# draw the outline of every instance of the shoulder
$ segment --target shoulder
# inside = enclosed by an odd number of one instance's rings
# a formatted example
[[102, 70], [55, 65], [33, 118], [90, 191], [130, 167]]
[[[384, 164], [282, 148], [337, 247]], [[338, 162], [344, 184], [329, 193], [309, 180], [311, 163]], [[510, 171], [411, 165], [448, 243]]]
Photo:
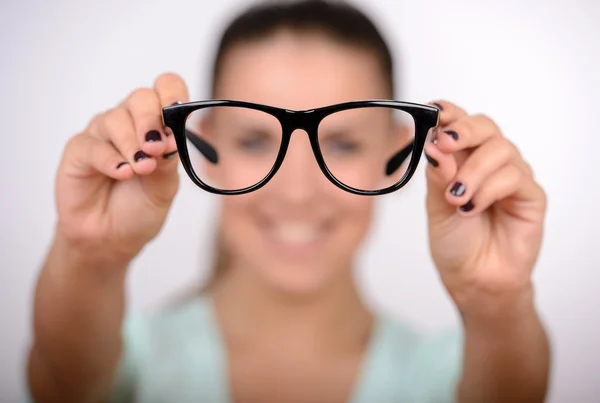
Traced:
[[380, 316], [374, 339], [378, 344], [377, 348], [385, 349], [388, 354], [396, 358], [402, 356], [407, 360], [416, 364], [421, 361], [433, 358], [437, 361], [441, 358], [456, 355], [462, 351], [462, 329], [458, 327], [447, 328], [434, 331], [424, 332], [419, 332], [405, 322], [389, 316]]
[[[201, 386], [208, 391], [215, 390], [218, 379], [213, 379], [214, 368], [222, 365], [220, 351], [221, 345], [219, 336], [214, 326], [210, 304], [206, 298], [199, 297], [176, 306], [172, 306], [167, 309], [149, 314], [133, 313], [128, 315], [123, 325], [123, 348], [119, 365], [115, 377], [112, 402], [131, 401], [132, 395], [143, 401], [145, 397], [174, 393], [173, 397], [183, 391], [194, 391]], [[187, 401], [183, 397], [178, 401]], [[204, 383], [196, 381], [201, 378]], [[197, 380], [192, 382], [191, 377]]]
[[141, 356], [151, 356], [155, 359], [161, 360], [155, 355], [162, 355], [171, 360], [175, 357], [185, 355], [192, 350], [196, 353], [202, 350], [203, 344], [214, 342], [214, 334], [212, 313], [209, 299], [202, 297], [198, 297], [185, 302], [150, 314], [134, 313], [128, 316], [124, 324], [124, 341], [130, 346], [138, 349]]

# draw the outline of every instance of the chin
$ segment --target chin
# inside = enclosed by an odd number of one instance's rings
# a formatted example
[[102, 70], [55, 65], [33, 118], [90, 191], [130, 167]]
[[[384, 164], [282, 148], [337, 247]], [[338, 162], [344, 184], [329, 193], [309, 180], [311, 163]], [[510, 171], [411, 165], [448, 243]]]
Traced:
[[297, 297], [308, 296], [316, 294], [330, 286], [337, 276], [332, 270], [333, 266], [325, 267], [321, 264], [293, 264], [281, 262], [272, 262], [262, 266], [260, 275], [267, 284], [277, 292]]

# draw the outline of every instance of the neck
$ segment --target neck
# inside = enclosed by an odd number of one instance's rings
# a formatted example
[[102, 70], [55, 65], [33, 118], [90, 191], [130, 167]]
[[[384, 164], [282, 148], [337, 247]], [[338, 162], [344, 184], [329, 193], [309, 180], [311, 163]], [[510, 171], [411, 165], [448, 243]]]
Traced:
[[302, 344], [325, 349], [346, 349], [364, 345], [370, 334], [373, 319], [363, 302], [354, 283], [351, 268], [344, 270], [342, 276], [329, 285], [309, 294], [293, 295], [276, 289], [244, 267], [230, 267], [218, 286], [212, 289], [218, 320], [228, 342], [253, 346], [261, 344], [277, 343], [288, 348], [292, 345], [296, 348], [302, 348]]

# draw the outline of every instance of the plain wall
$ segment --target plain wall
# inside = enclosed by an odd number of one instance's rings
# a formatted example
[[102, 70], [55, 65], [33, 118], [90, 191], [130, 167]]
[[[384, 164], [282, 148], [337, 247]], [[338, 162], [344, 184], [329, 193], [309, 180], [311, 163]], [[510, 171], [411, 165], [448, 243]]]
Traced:
[[[600, 233], [598, 154], [600, 147], [599, 77], [600, 67], [600, 1], [502, 1], [432, 0], [424, 1], [358, 1], [379, 23], [398, 57], [397, 71], [402, 74], [402, 99], [421, 103], [444, 97], [472, 111], [491, 115], [530, 162], [549, 197], [544, 246], [535, 273], [538, 304], [553, 344], [553, 369], [550, 402], [594, 402], [600, 395], [600, 265], [597, 258]], [[216, 39], [226, 18], [246, 1], [171, 0], [165, 1], [118, 0], [90, 1], [1, 0], [0, 13], [0, 88], [2, 137], [0, 219], [2, 237], [0, 259], [0, 402], [16, 402], [31, 331], [32, 296], [35, 280], [51, 239], [55, 218], [53, 179], [66, 139], [81, 130], [93, 115], [114, 105], [136, 87], [150, 85], [158, 74], [172, 70], [184, 76], [195, 100], [206, 98], [208, 72]], [[376, 226], [362, 254], [359, 275], [365, 294], [372, 304], [428, 332], [457, 323], [455, 312], [437, 277], [427, 248], [425, 206], [424, 162], [408, 187], [381, 200]], [[136, 260], [129, 279], [129, 302], [132, 308], [150, 308], [201, 280], [207, 272], [214, 228], [211, 216], [219, 199], [196, 188], [183, 173], [181, 189], [163, 231]]]

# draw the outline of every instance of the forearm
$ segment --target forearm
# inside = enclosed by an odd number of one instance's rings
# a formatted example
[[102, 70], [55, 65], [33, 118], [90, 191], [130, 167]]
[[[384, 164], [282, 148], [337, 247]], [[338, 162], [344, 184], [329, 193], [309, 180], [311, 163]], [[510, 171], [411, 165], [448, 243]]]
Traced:
[[467, 314], [463, 315], [465, 330], [465, 347], [463, 373], [459, 389], [459, 402], [464, 403], [487, 403], [504, 402], [517, 403], [521, 402], [534, 403], [544, 401], [548, 384], [550, 353], [549, 344], [546, 333], [534, 307], [533, 292], [529, 291], [524, 296], [514, 299], [509, 297], [507, 302], [500, 303], [496, 308], [489, 309], [488, 314], [484, 314], [483, 309], [472, 315]]
[[120, 355], [121, 343], [120, 331], [124, 312], [125, 267], [103, 267], [117, 264], [108, 258], [101, 258], [90, 251], [74, 248], [63, 237], [57, 236], [38, 280], [34, 305], [34, 344], [30, 353], [28, 365], [28, 376], [31, 393], [36, 402], [48, 401], [77, 402], [91, 401], [102, 398], [102, 393], [107, 391]]

